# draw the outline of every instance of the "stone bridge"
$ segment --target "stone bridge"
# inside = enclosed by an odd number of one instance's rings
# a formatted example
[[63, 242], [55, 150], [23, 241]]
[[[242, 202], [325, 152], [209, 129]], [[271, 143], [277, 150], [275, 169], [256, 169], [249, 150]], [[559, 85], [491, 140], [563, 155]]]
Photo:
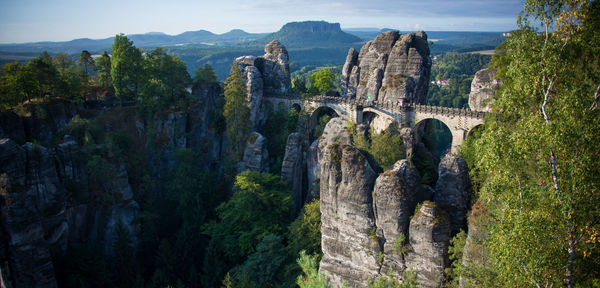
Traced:
[[451, 152], [455, 153], [470, 131], [477, 126], [482, 124], [486, 112], [473, 111], [469, 109], [463, 109], [413, 104], [405, 105], [399, 102], [389, 102], [379, 103], [375, 101], [345, 97], [325, 96], [313, 96], [307, 98], [303, 101], [297, 98], [266, 97], [262, 99], [271, 103], [272, 107], [279, 107], [283, 106], [289, 108], [295, 107], [310, 113], [310, 127], [315, 128], [318, 118], [331, 109], [340, 117], [359, 123], [369, 123], [374, 130], [378, 132], [386, 128], [393, 122], [398, 123], [401, 128], [411, 128], [417, 138], [419, 125], [428, 119], [436, 119], [445, 124], [452, 134]]

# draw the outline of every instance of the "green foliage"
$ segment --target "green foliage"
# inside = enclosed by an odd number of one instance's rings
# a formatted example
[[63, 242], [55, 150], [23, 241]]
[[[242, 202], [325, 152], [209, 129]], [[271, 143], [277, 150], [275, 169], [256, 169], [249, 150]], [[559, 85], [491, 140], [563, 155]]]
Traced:
[[285, 190], [279, 176], [267, 173], [261, 173], [247, 170], [236, 176], [235, 191], [230, 200], [219, 205], [216, 210], [219, 221], [210, 223], [206, 228], [206, 232], [223, 245], [225, 255], [234, 259], [238, 259], [255, 251], [256, 246], [267, 234], [282, 234], [289, 222], [289, 216], [291, 205], [291, 197], [289, 191]]
[[405, 243], [407, 239], [406, 238], [403, 232], [394, 240], [392, 247], [393, 251], [394, 251], [399, 255], [405, 255], [409, 248], [410, 247], [409, 244]]
[[213, 83], [217, 83], [218, 76], [217, 75], [213, 70], [211, 65], [207, 64], [206, 64], [202, 67], [197, 66], [197, 69], [193, 72], [195, 72], [194, 80], [207, 84]]
[[[486, 204], [490, 221], [488, 228], [489, 237], [484, 242], [484, 246], [489, 252], [490, 263], [496, 272], [495, 281], [507, 287], [530, 285], [565, 286], [589, 286], [600, 278], [598, 271], [598, 232], [597, 223], [600, 212], [600, 165], [600, 143], [597, 138], [600, 133], [600, 118], [598, 114], [598, 89], [600, 81], [600, 41], [597, 36], [600, 19], [600, 1], [568, 1], [559, 3], [544, 1], [527, 1], [525, 14], [520, 23], [520, 30], [514, 32], [498, 50], [492, 61], [498, 69], [498, 76], [504, 83], [496, 94], [496, 101], [480, 136], [463, 149], [472, 155], [477, 155], [472, 172], [482, 183], [479, 192], [480, 200]], [[538, 33], [527, 22], [536, 21], [555, 26], [552, 33]]]
[[349, 134], [352, 136], [354, 146], [372, 155], [380, 166], [385, 170], [391, 169], [397, 161], [405, 157], [403, 140], [398, 130], [397, 124], [393, 123], [379, 134], [375, 134], [370, 131], [368, 133], [370, 137], [368, 138], [363, 134], [358, 134], [356, 130], [356, 123], [351, 123], [347, 126]]
[[227, 126], [226, 135], [230, 141], [232, 158], [236, 160], [240, 159], [242, 155], [246, 138], [251, 131], [250, 112], [246, 99], [247, 92], [243, 77], [235, 61], [231, 66], [230, 76], [225, 80], [226, 85], [224, 93], [225, 95], [225, 99], [224, 114]]
[[131, 261], [134, 257], [134, 252], [131, 239], [127, 230], [119, 220], [115, 228], [115, 234], [113, 242], [113, 253], [114, 255], [112, 261], [113, 277], [113, 282], [116, 287], [133, 287], [133, 285], [136, 280], [136, 271], [135, 262]]
[[39, 94], [39, 88], [38, 81], [35, 74], [33, 72], [30, 67], [17, 62], [14, 62], [3, 65], [1, 70], [0, 85], [0, 110], [11, 108], [25, 101], [38, 96]]
[[246, 275], [259, 287], [276, 287], [282, 282], [283, 270], [286, 258], [285, 247], [283, 244], [283, 237], [274, 234], [270, 234], [265, 236], [256, 248], [256, 252], [250, 254], [245, 262], [237, 268], [233, 270], [237, 270], [236, 276], [242, 278]]
[[295, 256], [302, 250], [309, 254], [317, 254], [321, 253], [321, 223], [320, 202], [317, 198], [311, 201], [312, 202], [306, 204], [300, 214], [289, 226], [287, 235], [288, 243], [288, 248], [291, 254]]
[[146, 53], [143, 62], [144, 79], [143, 85], [139, 88], [142, 97], [141, 106], [152, 110], [152, 112], [160, 111], [173, 106], [186, 107], [188, 95], [186, 89], [191, 79], [186, 69], [186, 65], [180, 59], [166, 53], [164, 49], [157, 48]]
[[112, 86], [111, 65], [111, 59], [107, 51], [103, 51], [105, 52], [98, 58], [94, 69], [97, 73], [100, 86], [106, 88]]
[[443, 54], [437, 55], [433, 62], [431, 73], [431, 81], [444, 79], [448, 80], [448, 85], [430, 84], [427, 99], [427, 104], [447, 107], [468, 108], [468, 97], [470, 92], [471, 82], [476, 72], [486, 67], [490, 60], [491, 56], [469, 53], [448, 52]]
[[369, 278], [367, 282], [367, 287], [370, 288], [414, 288], [419, 286], [416, 279], [416, 273], [408, 270], [404, 271], [402, 280], [396, 279], [394, 275], [391, 272], [389, 269], [385, 276], [380, 276], [374, 279]]
[[325, 114], [318, 119], [318, 123], [314, 130], [313, 134], [316, 139], [322, 135], [326, 125], [333, 117], [331, 115], [327, 114]]
[[90, 160], [87, 161], [88, 172], [91, 180], [95, 181], [97, 183], [103, 183], [111, 180], [115, 175], [115, 170], [116, 170], [115, 166], [111, 163], [104, 157], [100, 155], [93, 155]]
[[110, 60], [111, 60], [111, 78], [113, 86], [115, 90], [115, 94], [123, 103], [123, 100], [135, 100], [141, 87], [143, 74], [143, 59], [141, 50], [135, 47], [132, 42], [124, 34], [118, 34], [115, 37]]
[[265, 124], [265, 137], [270, 140], [267, 143], [267, 148], [269, 152], [269, 160], [270, 172], [276, 174], [280, 174], [281, 166], [285, 152], [285, 148], [289, 134], [290, 134], [296, 131], [296, 126], [299, 116], [299, 112], [292, 108], [289, 111], [280, 106], [277, 110], [270, 114]]
[[104, 128], [100, 122], [94, 119], [88, 119], [82, 118], [78, 115], [74, 115], [76, 116], [66, 125], [64, 132], [66, 134], [73, 136], [77, 141], [81, 145], [102, 143], [101, 142], [104, 136]]
[[404, 157], [404, 146], [402, 138], [396, 126], [392, 124], [389, 128], [378, 134], [371, 135], [371, 145], [368, 151], [372, 154], [379, 164], [384, 170], [390, 169], [396, 162]]
[[308, 255], [305, 251], [301, 251], [297, 260], [298, 265], [301, 267], [302, 273], [300, 276], [298, 276], [296, 284], [301, 288], [326, 288], [331, 287], [327, 278], [323, 275], [318, 273], [318, 255]]
[[322, 94], [325, 94], [333, 88], [335, 87], [335, 82], [336, 78], [334, 74], [329, 70], [323, 69], [311, 74], [310, 78], [311, 80], [311, 88], [317, 91]]

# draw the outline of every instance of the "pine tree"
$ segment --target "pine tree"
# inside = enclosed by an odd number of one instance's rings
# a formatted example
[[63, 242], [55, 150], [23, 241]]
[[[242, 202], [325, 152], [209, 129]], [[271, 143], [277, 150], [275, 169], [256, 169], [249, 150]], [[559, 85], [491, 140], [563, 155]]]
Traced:
[[231, 156], [234, 161], [240, 159], [242, 155], [245, 141], [251, 131], [250, 112], [246, 98], [247, 92], [246, 86], [243, 80], [243, 76], [238, 68], [237, 62], [234, 62], [231, 67], [230, 73], [229, 77], [225, 80], [226, 86], [224, 91], [225, 97], [224, 115], [226, 120], [226, 133], [231, 145]]

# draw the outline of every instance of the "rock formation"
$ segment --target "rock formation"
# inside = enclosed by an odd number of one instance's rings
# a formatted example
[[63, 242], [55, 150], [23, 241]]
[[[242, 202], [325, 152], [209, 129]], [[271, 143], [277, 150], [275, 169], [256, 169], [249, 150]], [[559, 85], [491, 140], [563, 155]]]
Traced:
[[390, 269], [395, 276], [401, 278], [401, 273], [404, 269], [404, 259], [393, 248], [396, 241], [402, 234], [406, 236], [408, 231], [409, 219], [414, 210], [413, 203], [414, 194], [418, 191], [420, 177], [416, 168], [412, 167], [408, 160], [401, 160], [394, 164], [393, 168], [380, 175], [377, 179], [373, 192], [373, 202], [378, 235], [381, 235], [385, 242], [383, 247], [383, 251], [385, 255], [381, 272], [385, 273]]
[[381, 277], [389, 272], [401, 280], [406, 270], [416, 272], [419, 285], [426, 287], [439, 287], [444, 279], [444, 270], [448, 265], [447, 251], [451, 234], [465, 228], [464, 218], [469, 205], [471, 189], [466, 163], [462, 158], [447, 156], [440, 164], [440, 173], [435, 190], [421, 183], [422, 179], [413, 164], [407, 160], [399, 160], [391, 169], [376, 176], [372, 161], [351, 145], [347, 134], [345, 121], [334, 117], [327, 125], [318, 143], [320, 154], [320, 183], [323, 257], [320, 269], [331, 281], [334, 287], [341, 287], [344, 282], [353, 287], [365, 287], [367, 278]]
[[471, 91], [469, 95], [468, 103], [471, 110], [487, 112], [490, 111], [490, 105], [493, 104], [495, 91], [503, 82], [495, 78], [495, 71], [488, 68], [486, 68], [476, 72], [471, 84]]
[[293, 205], [292, 214], [295, 215], [300, 211], [304, 203], [303, 194], [303, 187], [302, 183], [303, 179], [303, 159], [304, 154], [302, 150], [303, 138], [303, 133], [295, 132], [288, 136], [286, 147], [281, 169], [281, 179], [285, 182], [287, 187], [292, 193]]
[[450, 235], [450, 228], [448, 216], [445, 212], [432, 202], [426, 201], [420, 207], [411, 218], [409, 230], [409, 243], [410, 247], [406, 256], [406, 266], [417, 274], [417, 280], [421, 287], [441, 287], [443, 282], [444, 274], [444, 269], [448, 264], [447, 250], [449, 245]]
[[267, 139], [258, 132], [252, 132], [247, 139], [242, 161], [239, 164], [239, 172], [241, 172], [248, 169], [253, 171], [262, 172], [268, 172], [268, 167], [267, 162], [268, 158], [267, 143]]
[[311, 195], [311, 197], [317, 197], [319, 192], [320, 186], [320, 157], [319, 150], [318, 146], [319, 140], [315, 140], [309, 147], [307, 153], [306, 161], [307, 165], [307, 180], [309, 192]]
[[466, 229], [466, 215], [468, 210], [472, 192], [471, 185], [468, 173], [468, 167], [466, 161], [462, 158], [449, 155], [440, 161], [438, 170], [439, 176], [435, 187], [434, 202], [447, 212], [450, 216], [451, 230], [453, 236], [462, 229]]
[[335, 117], [326, 126], [324, 134], [329, 135], [318, 144], [323, 156], [321, 163], [321, 182], [320, 193], [321, 197], [322, 241], [323, 257], [320, 264], [320, 272], [325, 274], [331, 281], [334, 287], [341, 287], [344, 281], [354, 287], [363, 285], [369, 277], [377, 276], [379, 270], [378, 255], [380, 251], [379, 242], [375, 235], [369, 235], [375, 226], [373, 211], [372, 191], [376, 175], [364, 156], [355, 148], [344, 143], [344, 139], [348, 139], [344, 129], [334, 131], [335, 127], [345, 127], [345, 121]]
[[289, 68], [289, 58], [286, 48], [275, 39], [265, 46], [265, 54], [259, 57], [249, 56], [243, 56], [236, 58], [238, 66], [244, 76], [246, 83], [247, 93], [247, 98], [251, 114], [250, 119], [253, 124], [253, 130], [260, 130], [266, 120], [267, 116], [263, 101], [263, 96], [288, 96], [291, 91], [291, 84]]
[[431, 62], [429, 58], [429, 48], [427, 42], [427, 35], [423, 32], [413, 33], [400, 35], [397, 31], [388, 31], [379, 35], [373, 40], [365, 43], [357, 56], [353, 48], [349, 52], [343, 69], [341, 82], [342, 94], [348, 97], [354, 97], [375, 100], [381, 102], [407, 102], [424, 104], [426, 98], [429, 82]]

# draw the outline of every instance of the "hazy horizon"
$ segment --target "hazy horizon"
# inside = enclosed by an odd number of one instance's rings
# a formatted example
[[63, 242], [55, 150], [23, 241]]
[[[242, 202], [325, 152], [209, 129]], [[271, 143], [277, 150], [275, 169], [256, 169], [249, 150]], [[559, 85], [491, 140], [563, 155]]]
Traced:
[[80, 1], [70, 0], [44, 1], [38, 0], [5, 0], [0, 5], [0, 44], [55, 41], [56, 42], [83, 38], [104, 39], [122, 33], [127, 35], [160, 32], [170, 35], [175, 35], [188, 31], [206, 30], [216, 34], [222, 34], [234, 29], [241, 29], [250, 33], [268, 33], [277, 31], [287, 22], [316, 21], [322, 20], [332, 23], [340, 23], [342, 29], [370, 28], [379, 29], [387, 28], [408, 31], [424, 30], [433, 31], [505, 32], [516, 28], [516, 20], [525, 0], [458, 0], [451, 3], [441, 0], [415, 2], [403, 1], [373, 0], [366, 3], [360, 0], [328, 1], [309, 0], [305, 1], [279, 0], [267, 0], [250, 2], [242, 0], [218, 1], [218, 3], [200, 3], [190, 0], [179, 0], [167, 2], [154, 0], [146, 1], [137, 0], [127, 1], [107, 0], [103, 2], [84, 3]]

